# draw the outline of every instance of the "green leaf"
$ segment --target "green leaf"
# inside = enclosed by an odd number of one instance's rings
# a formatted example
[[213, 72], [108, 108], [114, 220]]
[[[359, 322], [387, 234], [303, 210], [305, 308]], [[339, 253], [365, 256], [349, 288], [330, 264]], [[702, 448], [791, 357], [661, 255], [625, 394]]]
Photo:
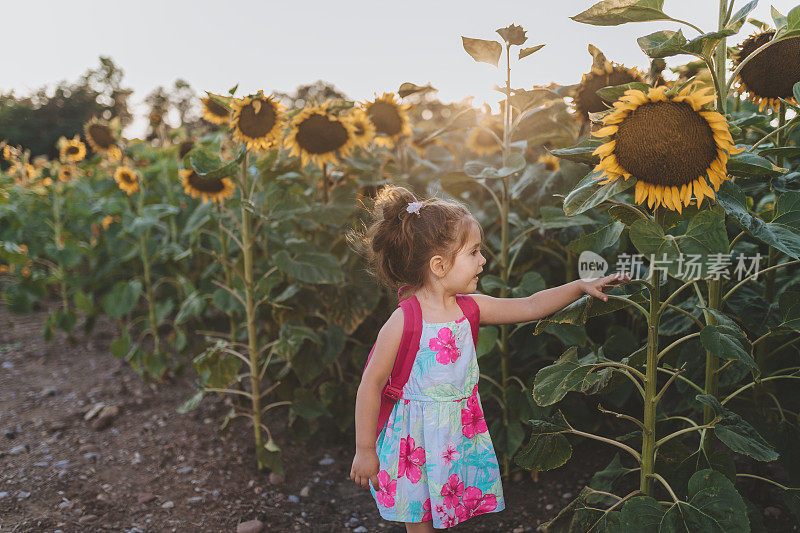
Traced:
[[476, 348], [477, 356], [479, 358], [491, 352], [495, 348], [499, 334], [498, 328], [491, 326], [482, 326], [479, 330], [478, 344]]
[[481, 288], [485, 291], [489, 293], [493, 292], [493, 291], [502, 289], [506, 285], [501, 278], [497, 276], [489, 274], [480, 276], [480, 280]]
[[464, 173], [473, 178], [482, 178], [497, 179], [507, 177], [525, 168], [526, 161], [523, 155], [517, 152], [510, 154], [505, 165], [496, 170], [491, 164], [481, 161], [468, 161], [464, 166]]
[[745, 21], [749, 13], [756, 8], [759, 0], [751, 0], [737, 11], [730, 19], [726, 25], [726, 29], [731, 29], [738, 32]]
[[713, 53], [719, 43], [724, 39], [736, 33], [733, 29], [726, 28], [720, 31], [705, 33], [691, 40], [682, 47], [682, 52], [701, 57], [710, 57]]
[[553, 364], [538, 371], [535, 378], [532, 394], [534, 399], [538, 405], [545, 406], [553, 404], [559, 401], [570, 391], [592, 392], [591, 390], [595, 384], [603, 378], [602, 372], [594, 373], [595, 365], [582, 363], [577, 360], [577, 346], [572, 346]]
[[601, 176], [602, 172], [591, 172], [580, 181], [568, 194], [564, 200], [564, 210], [566, 214], [572, 216], [582, 213], [623, 192], [630, 188], [634, 185], [634, 180], [617, 179], [604, 185], [599, 185], [598, 180]]
[[549, 150], [550, 153], [560, 158], [590, 165], [596, 164], [599, 160], [598, 156], [591, 154], [595, 149], [604, 143], [603, 141], [595, 138], [586, 138], [577, 144], [569, 148]]
[[663, 30], [638, 38], [637, 42], [644, 53], [652, 58], [663, 58], [683, 53], [683, 47], [688, 43], [681, 30], [675, 31], [667, 30]]
[[192, 168], [198, 175], [208, 179], [219, 179], [234, 176], [238, 171], [239, 164], [243, 158], [246, 150], [241, 148], [234, 159], [230, 161], [226, 161], [222, 160], [218, 153], [207, 146], [196, 144], [186, 156]]
[[778, 327], [782, 329], [791, 329], [796, 331], [800, 331], [800, 289], [794, 288], [790, 288], [780, 294], [779, 301], [779, 306], [783, 321]]
[[668, 532], [684, 532], [725, 533], [725, 531], [714, 518], [704, 513], [699, 509], [688, 503], [680, 501], [675, 503], [667, 510], [662, 519], [659, 526], [659, 531]]
[[462, 36], [462, 44], [466, 52], [477, 62], [483, 62], [498, 66], [498, 62], [502, 52], [502, 45], [495, 41], [479, 39], [469, 38]]
[[520, 49], [518, 59], [522, 59], [534, 53], [539, 50], [545, 46], [545, 44], [543, 44], [530, 47]]
[[582, 251], [590, 250], [600, 255], [608, 247], [618, 244], [620, 236], [626, 225], [618, 221], [615, 221], [610, 224], [601, 228], [595, 232], [586, 234], [568, 244], [566, 248], [579, 255]]
[[512, 289], [512, 295], [516, 298], [520, 298], [529, 296], [546, 288], [546, 283], [542, 275], [537, 272], [528, 271], [523, 275], [518, 286]]
[[[600, 98], [609, 103], [613, 103], [615, 102], [624, 95], [625, 91], [632, 89], [640, 90], [646, 94], [650, 88], [648, 84], [641, 82], [630, 82], [624, 84], [613, 86], [604, 87], [596, 91], [596, 93]], [[600, 140], [599, 143], [602, 144], [607, 141]]]
[[746, 364], [751, 370], [755, 377], [760, 376], [760, 369], [748, 352], [744, 350], [738, 338], [737, 332], [726, 326], [712, 325], [707, 325], [701, 331], [700, 337], [703, 347], [714, 355], [727, 360], [739, 360]]
[[793, 94], [795, 99], [799, 104], [800, 102], [800, 82], [794, 84], [793, 89]]
[[175, 324], [178, 325], [186, 321], [188, 318], [200, 315], [205, 308], [206, 302], [202, 294], [198, 291], [194, 291], [185, 298], [175, 319]]
[[724, 531], [732, 533], [749, 533], [750, 529], [747, 514], [746, 506], [742, 498], [736, 490], [732, 482], [721, 473], [712, 469], [704, 469], [693, 474], [688, 483], [689, 504], [694, 508], [713, 519]]
[[105, 296], [102, 301], [102, 305], [105, 313], [108, 317], [113, 318], [119, 317], [133, 310], [141, 295], [142, 291], [142, 284], [137, 279], [129, 282], [120, 281], [115, 284], [110, 293]]
[[73, 300], [77, 309], [88, 315], [95, 313], [94, 300], [87, 294], [79, 289], [75, 289], [75, 292], [73, 296]]
[[567, 462], [571, 456], [572, 448], [568, 440], [563, 434], [568, 431], [568, 425], [560, 410], [547, 420], [529, 420], [532, 425], [531, 437], [526, 447], [515, 456], [515, 462], [520, 466], [529, 470], [542, 471], [558, 468]]
[[294, 397], [290, 408], [292, 412], [306, 419], [314, 419], [328, 412], [324, 406], [314, 395], [311, 391], [301, 388], [297, 388], [294, 392]]
[[126, 359], [132, 348], [130, 335], [127, 328], [123, 328], [121, 335], [112, 341], [109, 348], [112, 354], [119, 359]]
[[727, 163], [727, 171], [731, 174], [738, 176], [747, 177], [760, 178], [775, 177], [784, 173], [789, 169], [776, 166], [767, 159], [758, 155], [748, 152], [741, 152], [743, 153], [732, 155]]
[[219, 288], [214, 291], [212, 298], [214, 305], [219, 309], [226, 312], [244, 311], [244, 307], [238, 299], [226, 289], [222, 288]]
[[223, 343], [218, 343], [214, 346], [209, 348], [202, 353], [193, 360], [193, 364], [200, 378], [201, 385], [204, 387], [215, 388], [227, 388], [230, 384], [234, 382], [243, 364], [241, 359], [229, 353], [222, 351]]
[[618, 25], [630, 22], [636, 22], [660, 20], [666, 20], [671, 17], [662, 12], [663, 0], [602, 0], [583, 12], [570, 18], [578, 22], [600, 26], [609, 26]]
[[576, 215], [572, 216], [565, 214], [564, 210], [556, 206], [544, 205], [540, 209], [541, 218], [537, 219], [532, 217], [528, 219], [528, 223], [543, 230], [554, 229], [559, 229], [589, 225], [595, 225], [597, 222], [589, 217], [582, 215]]
[[716, 415], [723, 419], [714, 426], [714, 434], [733, 451], [748, 455], [759, 461], [772, 461], [778, 458], [778, 454], [749, 423], [744, 420], [737, 414], [725, 409], [713, 395], [708, 394], [696, 395], [696, 399], [705, 405], [711, 406]]
[[201, 390], [196, 392], [175, 410], [180, 414], [184, 414], [198, 407], [202, 400], [205, 393]]
[[782, 39], [800, 36], [800, 5], [791, 10], [785, 18], [785, 26], [779, 29], [777, 33], [777, 38]]
[[333, 254], [311, 252], [299, 253], [292, 259], [285, 250], [281, 250], [273, 256], [274, 264], [285, 274], [308, 283], [342, 283], [344, 278], [340, 263]]
[[652, 497], [642, 495], [633, 497], [624, 504], [620, 513], [621, 532], [630, 533], [641, 531], [658, 531], [659, 525], [665, 513], [661, 504]]

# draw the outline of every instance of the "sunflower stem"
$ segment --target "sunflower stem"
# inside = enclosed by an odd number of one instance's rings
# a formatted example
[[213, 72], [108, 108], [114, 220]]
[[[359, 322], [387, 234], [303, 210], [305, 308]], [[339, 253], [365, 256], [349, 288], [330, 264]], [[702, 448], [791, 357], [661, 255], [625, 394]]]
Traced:
[[[61, 241], [62, 224], [60, 211], [61, 203], [60, 187], [58, 183], [54, 183], [53, 190], [53, 200], [52, 204], [54, 224], [53, 223], [55, 244], [57, 249], [63, 248]], [[63, 308], [65, 313], [69, 312], [69, 304], [67, 288], [64, 269], [58, 259], [56, 262], [56, 273], [59, 284]]]
[[[153, 354], [158, 354], [160, 350], [160, 341], [158, 333], [158, 324], [156, 323], [155, 302], [155, 293], [151, 278], [151, 267], [147, 249], [147, 241], [151, 230], [146, 229], [140, 237], [140, 250], [142, 263], [146, 297], [148, 306], [148, 315], [153, 342]], [[138, 197], [138, 216], [143, 217], [144, 200], [145, 191], [143, 182], [140, 179]]]
[[[220, 204], [216, 204], [220, 243], [224, 275], [225, 279], [225, 283], [228, 287], [232, 287], [232, 276], [230, 263], [228, 255], [229, 249], [227, 236], [223, 230], [222, 218], [223, 214]], [[234, 311], [226, 312], [229, 318], [230, 330], [229, 338], [232, 342], [236, 342], [237, 328]]]
[[329, 189], [327, 173], [327, 163], [323, 163], [322, 168], [323, 193], [323, 200], [324, 204], [328, 204], [329, 198]]

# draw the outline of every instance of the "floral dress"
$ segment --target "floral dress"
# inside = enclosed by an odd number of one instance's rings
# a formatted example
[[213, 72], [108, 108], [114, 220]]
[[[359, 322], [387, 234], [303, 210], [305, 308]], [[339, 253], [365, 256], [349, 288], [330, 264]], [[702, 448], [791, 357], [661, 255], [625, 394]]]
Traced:
[[378, 491], [369, 483], [369, 490], [375, 499], [380, 515], [387, 520], [403, 522], [419, 522], [431, 520], [435, 529], [450, 527], [479, 514], [502, 511], [505, 505], [498, 463], [484, 417], [477, 388], [479, 369], [469, 321], [464, 317], [456, 321], [430, 324], [424, 320], [419, 349], [401, 398], [394, 407], [376, 442], [376, 449], [380, 462]]

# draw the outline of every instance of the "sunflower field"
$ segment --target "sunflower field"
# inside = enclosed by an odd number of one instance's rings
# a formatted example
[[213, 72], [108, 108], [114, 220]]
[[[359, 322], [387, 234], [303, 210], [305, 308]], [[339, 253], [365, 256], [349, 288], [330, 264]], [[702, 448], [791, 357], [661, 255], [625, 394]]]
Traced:
[[[196, 409], [207, 395], [230, 395], [234, 401], [219, 430], [226, 433], [235, 418], [245, 418], [255, 446], [254, 467], [283, 473], [282, 444], [273, 435], [276, 424], [287, 423], [293, 439], [306, 442], [322, 431], [352, 432], [355, 395], [374, 334], [396, 305], [395, 295], [378, 290], [350, 242], [380, 186], [399, 183], [421, 195], [449, 195], [464, 202], [483, 225], [488, 262], [478, 290], [497, 297], [522, 297], [574, 280], [589, 261], [603, 259], [606, 269], [633, 271], [632, 283], [609, 290], [606, 302], [587, 296], [535, 323], [482, 327], [478, 349], [491, 436], [506, 479], [517, 471], [546, 472], [569, 462], [575, 440], [590, 439], [619, 453], [543, 527], [543, 531], [762, 531], [762, 509], [741, 494], [744, 486], [770, 490], [800, 523], [800, 249], [800, 6], [767, 22], [748, 17], [759, 1], [719, 0], [718, 26], [704, 29], [669, 16], [663, 0], [603, 0], [571, 18], [595, 27], [668, 20], [684, 27], [640, 36], [635, 43], [651, 61], [641, 69], [617, 64], [589, 43], [584, 76], [573, 85], [514, 86], [511, 69], [530, 69], [542, 44], [532, 43], [518, 24], [499, 29], [497, 41], [462, 37], [464, 51], [484, 68], [497, 67], [500, 112], [437, 100], [434, 86], [409, 83], [361, 102], [337, 98], [290, 102], [276, 94], [207, 93], [199, 100], [205, 124], [200, 130], [167, 126], [151, 115], [155, 133], [149, 140], [125, 139], [119, 118], [95, 117], [72, 137], [58, 140], [58, 158], [33, 158], [25, 146], [0, 143], [0, 301], [14, 314], [28, 313], [39, 299], [58, 300], [41, 334], [90, 332], [101, 314], [119, 326], [110, 351], [156, 386], [167, 376], [190, 370], [197, 375], [197, 390], [178, 410], [183, 413]], [[686, 62], [668, 70], [665, 59], [677, 56]]]

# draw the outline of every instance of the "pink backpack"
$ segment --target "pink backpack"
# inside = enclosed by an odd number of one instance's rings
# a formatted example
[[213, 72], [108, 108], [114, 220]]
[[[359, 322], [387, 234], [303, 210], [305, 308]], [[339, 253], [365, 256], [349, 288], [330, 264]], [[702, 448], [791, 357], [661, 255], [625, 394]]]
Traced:
[[[408, 380], [419, 346], [422, 330], [422, 314], [417, 297], [413, 295], [399, 303], [404, 312], [404, 327], [397, 355], [390, 378], [382, 391], [380, 408], [378, 417], [376, 439], [387, 422], [394, 405], [402, 396], [402, 390]], [[479, 307], [473, 298], [467, 295], [456, 295], [457, 302], [470, 324], [474, 343], [477, 348], [479, 325]], [[376, 347], [373, 345], [364, 368], [366, 368]], [[401, 294], [398, 290], [398, 299]]]

